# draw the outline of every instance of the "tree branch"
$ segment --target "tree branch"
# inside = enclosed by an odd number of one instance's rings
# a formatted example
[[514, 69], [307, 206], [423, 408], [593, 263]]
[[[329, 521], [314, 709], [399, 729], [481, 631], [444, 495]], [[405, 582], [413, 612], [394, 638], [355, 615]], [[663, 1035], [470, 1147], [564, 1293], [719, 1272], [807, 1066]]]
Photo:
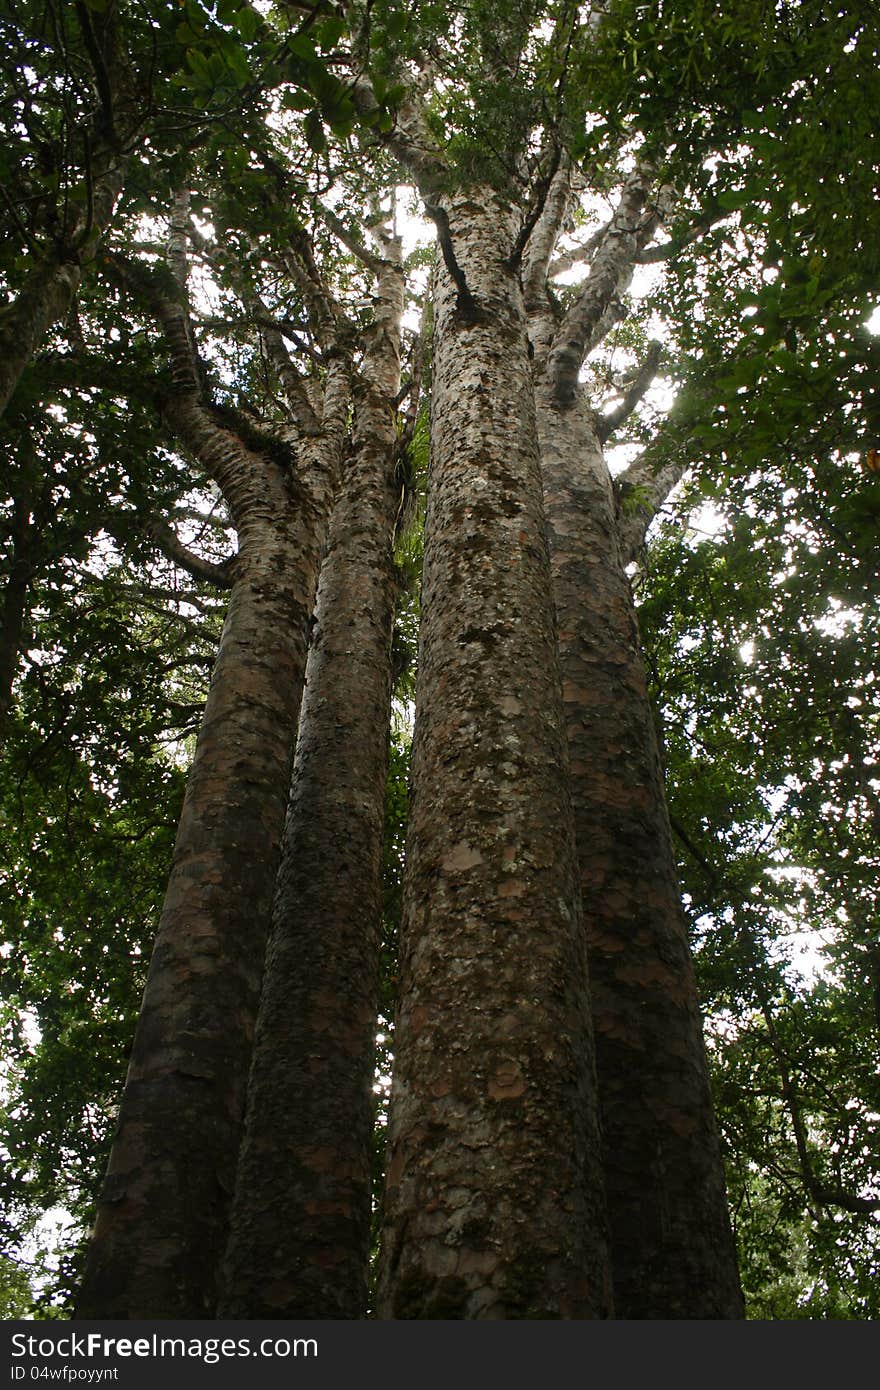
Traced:
[[571, 201], [573, 192], [571, 167], [567, 160], [561, 164], [558, 159], [540, 207], [540, 215], [531, 231], [531, 239], [526, 249], [522, 279], [525, 302], [528, 310], [536, 308], [546, 299], [546, 284], [549, 273], [550, 260]]
[[425, 198], [424, 203], [425, 211], [435, 223], [442, 256], [448, 272], [456, 287], [458, 308], [464, 321], [470, 323], [479, 322], [481, 315], [480, 310], [471, 292], [464, 274], [456, 259], [452, 242], [448, 215], [443, 207], [431, 203]]
[[204, 384], [204, 367], [198, 354], [188, 315], [188, 309], [176, 280], [165, 270], [164, 281], [161, 271], [113, 250], [104, 257], [104, 265], [115, 273], [116, 277], [128, 292], [147, 306], [162, 327], [171, 358], [172, 380], [175, 389], [201, 398]]
[[568, 251], [562, 252], [554, 257], [548, 268], [548, 277], [554, 278], [577, 265], [589, 261], [596, 249], [600, 245], [611, 226], [610, 221], [603, 224], [593, 232], [586, 242]]
[[716, 887], [719, 881], [719, 873], [691, 838], [683, 824], [670, 813], [670, 824], [673, 831], [695, 861], [703, 870], [707, 879], [707, 884], [710, 889]]
[[[550, 165], [546, 175], [538, 181], [532, 204], [521, 227], [506, 267], [514, 274], [519, 268], [530, 239], [538, 224], [542, 221], [545, 211], [549, 211], [542, 241], [546, 243], [552, 232], [554, 242], [562, 220], [570, 191], [568, 169], [560, 170], [561, 150], [559, 144], [555, 142]], [[561, 171], [563, 175], [562, 187], [548, 210], [548, 203], [557, 175]], [[549, 255], [549, 248], [544, 255], [544, 245], [536, 249], [535, 262], [545, 270]], [[537, 273], [533, 265], [532, 275]]]
[[[74, 7], [85, 47], [92, 67], [101, 107], [103, 132], [110, 144], [116, 143], [117, 137], [115, 122], [113, 89], [110, 73], [93, 25], [91, 12], [83, 0], [75, 0]], [[115, 20], [115, 0], [110, 0], [105, 17], [105, 23], [112, 24]]]
[[302, 294], [314, 339], [325, 352], [339, 351], [340, 339], [348, 338], [352, 325], [324, 281], [316, 265], [311, 237], [304, 227], [293, 227], [289, 237], [290, 254], [277, 258], [267, 253], [267, 259], [281, 266]]
[[701, 218], [686, 231], [661, 244], [640, 250], [636, 256], [636, 264], [641, 265], [655, 264], [673, 259], [688, 247], [694, 243], [728, 214], [717, 210]]
[[629, 417], [643, 398], [656, 376], [662, 351], [662, 344], [657, 340], [652, 340], [649, 345], [648, 352], [634, 380], [627, 390], [620, 404], [600, 418], [597, 431], [600, 440], [604, 445], [611, 436]]
[[159, 413], [167, 386], [157, 376], [121, 362], [110, 362], [105, 357], [87, 352], [77, 346], [76, 351], [63, 353], [53, 352], [41, 353], [34, 360], [45, 380], [48, 390], [57, 385], [83, 388], [96, 387], [118, 395], [122, 395], [152, 407]]
[[614, 479], [614, 490], [619, 502], [618, 531], [622, 560], [625, 566], [636, 561], [644, 544], [647, 530], [684, 474], [686, 466], [682, 463], [669, 463], [654, 472], [648, 463], [639, 460]]
[[302, 375], [293, 363], [284, 341], [285, 336], [296, 342], [298, 348], [314, 357], [320, 357], [314, 349], [294, 338], [290, 326], [272, 314], [247, 276], [240, 262], [236, 261], [232, 267], [223, 264], [221, 249], [215, 244], [210, 244], [190, 221], [188, 230], [201, 256], [209, 265], [233, 272], [234, 287], [245, 309], [248, 322], [258, 330], [266, 356], [273, 366], [285, 393], [283, 404], [303, 434], [314, 435], [320, 431], [320, 423], [306, 391]]
[[[412, 175], [423, 197], [433, 200], [444, 184], [449, 171], [426, 127], [423, 117], [421, 93], [411, 88], [408, 97], [397, 107], [395, 124], [389, 132], [376, 134], [376, 139], [387, 147], [398, 160]], [[374, 118], [382, 112], [371, 82], [363, 76], [353, 82], [349, 89], [354, 104], [360, 115]]]
[[196, 579], [207, 582], [223, 589], [230, 589], [233, 583], [232, 568], [235, 558], [234, 554], [221, 563], [214, 563], [196, 554], [181, 542], [175, 531], [163, 521], [153, 520], [148, 525], [149, 533], [169, 560]]
[[320, 422], [307, 393], [302, 375], [295, 365], [285, 344], [282, 328], [268, 310], [256, 289], [249, 285], [242, 284], [239, 289], [246, 308], [251, 312], [258, 327], [266, 356], [274, 369], [284, 391], [284, 403], [297, 427], [303, 435], [317, 435], [320, 431]]
[[368, 269], [377, 276], [382, 274], [386, 264], [383, 258], [372, 251], [352, 233], [345, 226], [332, 210], [319, 204], [319, 214], [343, 245]]
[[788, 1058], [777, 1032], [765, 989], [756, 971], [755, 985], [770, 1044], [779, 1072], [783, 1098], [791, 1120], [801, 1178], [807, 1193], [818, 1206], [834, 1205], [856, 1214], [867, 1214], [880, 1210], [880, 1200], [865, 1198], [845, 1191], [840, 1183], [833, 1187], [822, 1182], [814, 1173], [807, 1143], [807, 1138], [797, 1090], [788, 1065]]
[[547, 370], [557, 402], [561, 405], [574, 403], [580, 369], [587, 354], [604, 333], [608, 312], [631, 280], [638, 246], [651, 235], [659, 214], [644, 218], [643, 213], [650, 181], [650, 170], [639, 167], [626, 181], [616, 210], [597, 249], [588, 278], [559, 327], [549, 356]]

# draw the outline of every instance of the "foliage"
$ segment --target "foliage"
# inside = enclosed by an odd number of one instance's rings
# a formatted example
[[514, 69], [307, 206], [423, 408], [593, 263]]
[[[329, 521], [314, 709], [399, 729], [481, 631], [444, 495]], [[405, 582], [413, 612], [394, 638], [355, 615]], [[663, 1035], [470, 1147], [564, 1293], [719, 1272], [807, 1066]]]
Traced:
[[[187, 724], [200, 709], [204, 677], [187, 665], [194, 647], [185, 625], [176, 621], [170, 595], [162, 594], [163, 615], [133, 607], [133, 586], [118, 568], [100, 579], [87, 575], [69, 579], [63, 596], [38, 588], [39, 642], [18, 685], [15, 721], [7, 739], [0, 796], [2, 960], [0, 970], [5, 1006], [2, 1122], [5, 1210], [19, 1214], [9, 1236], [28, 1250], [33, 1212], [61, 1208], [81, 1224], [87, 1219], [102, 1172], [168, 866], [183, 790], [184, 770], [176, 751]], [[49, 1305], [70, 1293], [76, 1269], [62, 1262], [60, 1291], [45, 1287]]]
[[[641, 84], [643, 126], [679, 121], [673, 164], [710, 135], [717, 147], [693, 185], [717, 222], [700, 243], [681, 249], [654, 306], [676, 328], [678, 398], [667, 425], [651, 443], [657, 459], [690, 465], [691, 484], [679, 500], [674, 528], [658, 535], [644, 560], [641, 615], [663, 719], [670, 805], [692, 912], [743, 1275], [752, 1317], [876, 1317], [877, 1210], [878, 1040], [877, 908], [878, 732], [873, 691], [877, 677], [877, 488], [865, 461], [877, 434], [878, 341], [863, 326], [877, 291], [877, 257], [865, 214], [877, 182], [877, 162], [864, 136], [874, 119], [868, 70], [876, 50], [876, 27], [858, 7], [785, 6], [781, 28], [764, 7], [713, 7], [711, 17], [690, 6], [677, 17], [659, 83]], [[724, 97], [726, 81], [739, 82], [748, 105]]]
[[846, 538], [818, 532], [815, 491], [788, 487], [787, 471], [768, 464], [745, 489], [733, 488], [711, 520], [718, 533], [707, 539], [685, 525], [658, 538], [647, 561], [641, 617], [662, 714], [668, 793], [694, 925], [701, 982], [747, 1291], [757, 1317], [782, 1295], [767, 1271], [781, 1268], [771, 1251], [800, 1250], [801, 1273], [794, 1316], [867, 1318], [876, 1314], [873, 1286], [862, 1274], [876, 1262], [880, 1187], [876, 1155], [880, 1120], [877, 907], [880, 744], [876, 708], [877, 607]]

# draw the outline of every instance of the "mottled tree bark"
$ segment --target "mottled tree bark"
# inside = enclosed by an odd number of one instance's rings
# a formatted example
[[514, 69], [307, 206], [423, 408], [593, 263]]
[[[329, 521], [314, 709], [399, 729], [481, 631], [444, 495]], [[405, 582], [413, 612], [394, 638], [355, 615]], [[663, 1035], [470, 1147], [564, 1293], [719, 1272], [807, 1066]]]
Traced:
[[556, 606], [582, 899], [587, 940], [605, 1158], [604, 1166], [612, 1244], [615, 1308], [617, 1318], [733, 1318], [742, 1316], [742, 1303], [727, 1209], [723, 1172], [710, 1095], [697, 996], [666, 811], [654, 722], [647, 692], [636, 617], [621, 553], [611, 480], [597, 434], [598, 423], [579, 392], [571, 407], [561, 407], [551, 384], [539, 392], [538, 420]]
[[553, 614], [524, 313], [518, 277], [508, 262], [517, 236], [510, 215], [490, 190], [479, 189], [435, 209], [446, 264], [436, 298], [432, 436], [412, 790], [379, 1307], [380, 1318], [582, 1318], [606, 1315], [609, 1307], [584, 942], [577, 891]]
[[77, 1311], [79, 1318], [212, 1317], [231, 1199], [252, 1041], [320, 555], [340, 438], [314, 444], [312, 482], [323, 473], [324, 488], [306, 496], [282, 467], [215, 428], [200, 452], [225, 491], [240, 536], [234, 585], [189, 780], [167, 890]]
[[655, 475], [639, 461], [627, 477], [642, 487], [647, 503], [635, 518], [619, 512], [601, 442], [638, 402], [656, 369], [660, 349], [654, 345], [618, 411], [598, 419], [578, 378], [584, 360], [623, 311], [620, 302], [641, 249], [650, 240], [671, 194], [662, 188], [651, 199], [652, 170], [640, 165], [628, 176], [611, 217], [588, 243], [589, 274], [563, 314], [545, 288], [573, 177], [562, 163], [524, 260], [524, 278], [534, 356], [538, 431], [555, 603], [583, 915], [587, 941], [617, 1318], [739, 1317], [742, 1306], [708, 1080], [696, 990], [669, 831], [653, 715], [648, 698], [635, 611], [625, 569], [653, 514], [679, 475], [674, 469]]
[[399, 244], [385, 244], [389, 259], [380, 273], [376, 318], [356, 394], [351, 458], [331, 522], [329, 544], [322, 571], [260, 1010], [220, 1311], [225, 1317], [357, 1319], [366, 1316], [371, 1224], [374, 1104], [373, 1092], [381, 906], [381, 854], [391, 692], [390, 647], [396, 584], [392, 542], [398, 505], [394, 400], [399, 389], [403, 282]]

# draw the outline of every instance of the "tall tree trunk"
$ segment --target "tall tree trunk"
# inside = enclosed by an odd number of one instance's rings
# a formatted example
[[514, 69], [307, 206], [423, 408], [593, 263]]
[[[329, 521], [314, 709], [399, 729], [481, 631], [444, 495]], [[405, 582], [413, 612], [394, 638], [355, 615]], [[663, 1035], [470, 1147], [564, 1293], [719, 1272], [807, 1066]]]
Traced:
[[[186, 794], [169, 882], [78, 1307], [80, 1318], [195, 1318], [213, 1315], [234, 1179], [248, 1071], [319, 563], [341, 444], [341, 431], [315, 439], [297, 471], [310, 479], [308, 491], [277, 462], [248, 449], [229, 431], [208, 423], [195, 396], [175, 401], [180, 431], [222, 485], [240, 536], [234, 586]], [[324, 416], [343, 419], [347, 375], [340, 363], [331, 369], [326, 393], [342, 397]]]
[[366, 1316], [371, 1224], [374, 1105], [373, 1090], [381, 912], [381, 856], [391, 690], [390, 647], [396, 586], [392, 544], [400, 492], [396, 480], [394, 399], [399, 389], [403, 281], [398, 243], [380, 278], [378, 315], [356, 398], [352, 456], [334, 514], [320, 582], [317, 608], [257, 1031], [220, 1312], [225, 1317], [355, 1319]]
[[723, 1171], [711, 1102], [697, 996], [673, 856], [653, 717], [647, 693], [636, 615], [621, 557], [611, 480], [597, 434], [597, 423], [579, 391], [568, 409], [546, 385], [539, 393], [538, 421], [557, 618], [582, 900], [587, 939], [605, 1157], [605, 1177], [611, 1233], [616, 1317], [627, 1318], [734, 1318], [742, 1316], [742, 1302], [727, 1210]]
[[507, 265], [516, 239], [510, 216], [490, 189], [451, 199], [437, 217], [449, 273], [441, 273], [436, 301], [432, 437], [410, 824], [379, 1308], [381, 1318], [583, 1318], [608, 1314], [608, 1290], [584, 943], [578, 898], [553, 614], [524, 311], [516, 273]]

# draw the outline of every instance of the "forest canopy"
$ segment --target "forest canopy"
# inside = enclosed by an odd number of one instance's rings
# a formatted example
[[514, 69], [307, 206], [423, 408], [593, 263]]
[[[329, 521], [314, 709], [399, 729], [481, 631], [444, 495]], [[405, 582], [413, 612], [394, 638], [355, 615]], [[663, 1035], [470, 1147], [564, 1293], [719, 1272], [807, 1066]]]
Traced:
[[[0, 459], [0, 980], [2, 984], [0, 1307], [12, 1316], [469, 1317], [737, 1316], [736, 1265], [749, 1318], [876, 1318], [880, 1193], [880, 726], [877, 701], [880, 534], [880, 296], [877, 15], [867, 2], [469, 0], [465, 3], [5, 0], [2, 8]], [[157, 1242], [181, 1246], [166, 1286], [146, 1255], [122, 1306], [105, 1293], [148, 1217]], [[725, 1243], [728, 1217], [737, 1249], [703, 1311], [681, 1300]], [[671, 1169], [692, 1161], [698, 1248], [659, 1153]], [[667, 1200], [671, 1270], [648, 1244]], [[277, 1221], [303, 1248], [266, 1267]], [[712, 1102], [699, 1049], [700, 1001]]]

